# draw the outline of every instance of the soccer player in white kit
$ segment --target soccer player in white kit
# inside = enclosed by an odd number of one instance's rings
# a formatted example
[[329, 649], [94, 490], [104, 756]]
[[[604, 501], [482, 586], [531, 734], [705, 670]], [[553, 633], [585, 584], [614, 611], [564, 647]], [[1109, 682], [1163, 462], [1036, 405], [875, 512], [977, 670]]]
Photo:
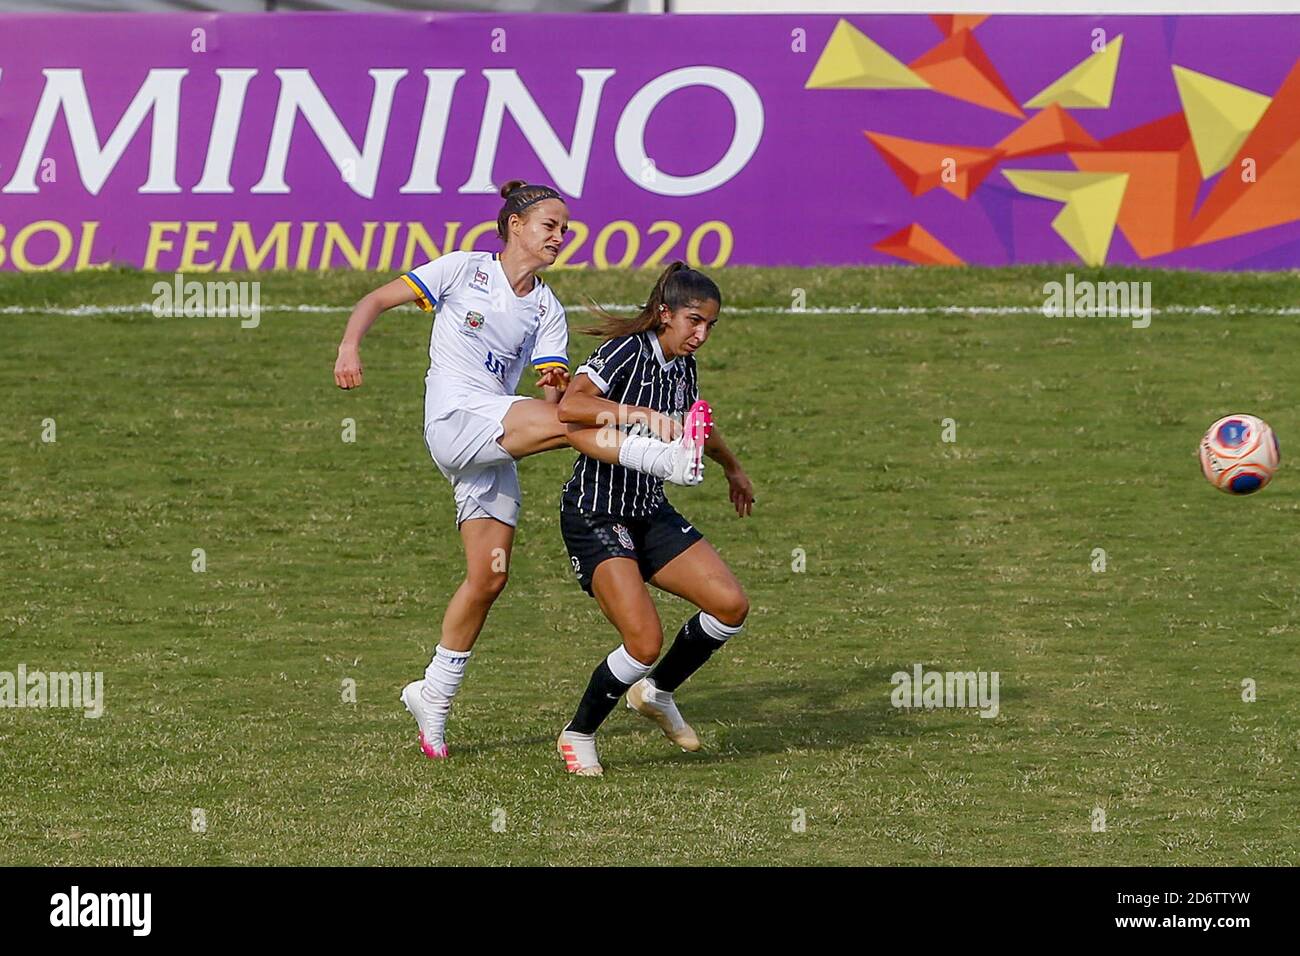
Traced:
[[[424, 677], [405, 686], [400, 699], [418, 721], [421, 750], [431, 759], [446, 757], [445, 724], [473, 647], [491, 607], [504, 588], [520, 502], [516, 459], [547, 450], [571, 446], [584, 454], [680, 484], [697, 484], [702, 476], [702, 444], [685, 435], [677, 422], [656, 412], [643, 423], [651, 435], [630, 434], [617, 427], [593, 428], [565, 424], [558, 419], [557, 404], [569, 382], [565, 309], [536, 272], [555, 262], [568, 226], [568, 207], [555, 189], [514, 180], [503, 186], [497, 234], [506, 245], [501, 253], [449, 252], [370, 293], [354, 307], [340, 344], [334, 373], [337, 386], [348, 390], [363, 384], [359, 343], [381, 312], [413, 301], [426, 311], [438, 311], [430, 338], [430, 364], [426, 379], [424, 438], [434, 462], [453, 487], [457, 523], [466, 555], [467, 575], [449, 602], [442, 623], [440, 640]], [[514, 394], [523, 370], [530, 363], [537, 370], [544, 400]]]

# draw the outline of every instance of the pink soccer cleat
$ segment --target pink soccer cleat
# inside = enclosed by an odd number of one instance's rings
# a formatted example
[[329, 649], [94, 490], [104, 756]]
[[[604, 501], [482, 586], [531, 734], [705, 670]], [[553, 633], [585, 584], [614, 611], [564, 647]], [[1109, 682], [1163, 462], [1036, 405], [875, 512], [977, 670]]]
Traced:
[[430, 759], [443, 759], [449, 756], [448, 746], [444, 742], [435, 746], [429, 743], [426, 739], [423, 731], [420, 731], [418, 737], [420, 747], [425, 756]]
[[672, 464], [672, 470], [667, 480], [675, 484], [691, 486], [699, 484], [703, 478], [703, 464], [704, 446], [714, 427], [714, 421], [709, 404], [701, 400], [695, 402], [687, 412], [683, 422], [683, 434], [673, 445], [677, 445]]

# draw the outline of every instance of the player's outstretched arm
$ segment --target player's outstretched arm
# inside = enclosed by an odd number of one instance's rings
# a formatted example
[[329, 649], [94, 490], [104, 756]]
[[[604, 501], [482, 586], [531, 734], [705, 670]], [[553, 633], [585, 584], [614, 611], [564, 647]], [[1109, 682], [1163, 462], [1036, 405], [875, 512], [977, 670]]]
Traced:
[[728, 480], [730, 498], [739, 516], [744, 517], [752, 514], [755, 497], [752, 483], [744, 471], [738, 458], [726, 444], [716, 426], [705, 443], [704, 450], [707, 456], [721, 465]]
[[361, 340], [382, 312], [400, 305], [415, 301], [416, 295], [408, 284], [399, 279], [388, 283], [368, 294], [359, 301], [352, 311], [339, 346], [334, 373], [335, 384], [344, 390], [359, 387], [363, 379], [363, 368], [359, 354]]

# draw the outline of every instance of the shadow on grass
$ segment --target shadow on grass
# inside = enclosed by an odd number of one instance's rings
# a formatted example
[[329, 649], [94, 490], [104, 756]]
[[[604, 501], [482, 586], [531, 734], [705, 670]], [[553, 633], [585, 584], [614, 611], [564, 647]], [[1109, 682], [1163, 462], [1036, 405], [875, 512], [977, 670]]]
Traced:
[[[683, 686], [677, 696], [686, 717], [703, 734], [704, 750], [693, 754], [682, 752], [664, 740], [664, 754], [619, 760], [620, 767], [669, 763], [725, 763], [736, 759], [804, 750], [834, 751], [887, 739], [895, 741], [926, 735], [959, 734], [991, 730], [996, 724], [977, 715], [973, 710], [916, 712], [892, 707], [890, 699], [890, 676], [900, 668], [860, 669], [813, 681], [776, 681], [718, 686]], [[654, 724], [626, 712], [622, 701], [598, 734], [601, 740], [659, 734]], [[511, 748], [553, 744], [560, 726], [551, 734], [465, 744], [457, 748], [461, 754], [480, 755]], [[1001, 703], [1018, 698], [1024, 692], [1013, 688], [1000, 688]]]

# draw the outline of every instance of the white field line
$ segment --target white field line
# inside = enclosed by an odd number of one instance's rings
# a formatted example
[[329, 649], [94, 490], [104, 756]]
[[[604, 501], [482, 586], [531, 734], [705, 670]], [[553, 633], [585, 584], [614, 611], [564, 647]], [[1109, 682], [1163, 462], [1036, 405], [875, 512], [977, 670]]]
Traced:
[[[1042, 306], [973, 306], [938, 305], [922, 307], [859, 306], [815, 307], [796, 309], [784, 307], [724, 307], [726, 314], [778, 315], [787, 316], [814, 315], [875, 315], [888, 316], [911, 315], [1044, 315]], [[85, 305], [74, 307], [0, 306], [0, 315], [47, 315], [77, 317], [109, 315], [153, 314], [154, 306], [149, 303], [115, 305]], [[1172, 305], [1162, 308], [1151, 308], [1152, 315], [1194, 315], [1217, 316], [1251, 315], [1272, 316], [1300, 316], [1300, 307], [1270, 308], [1235, 305], [1222, 306], [1200, 305]], [[259, 307], [260, 314], [322, 313], [349, 314], [353, 307], [298, 304], [266, 304]], [[641, 305], [625, 304], [611, 304], [603, 307], [611, 311], [628, 313], [638, 311]], [[235, 310], [223, 315], [215, 313], [199, 317], [242, 317]], [[1072, 318], [1090, 318], [1085, 315]]]

